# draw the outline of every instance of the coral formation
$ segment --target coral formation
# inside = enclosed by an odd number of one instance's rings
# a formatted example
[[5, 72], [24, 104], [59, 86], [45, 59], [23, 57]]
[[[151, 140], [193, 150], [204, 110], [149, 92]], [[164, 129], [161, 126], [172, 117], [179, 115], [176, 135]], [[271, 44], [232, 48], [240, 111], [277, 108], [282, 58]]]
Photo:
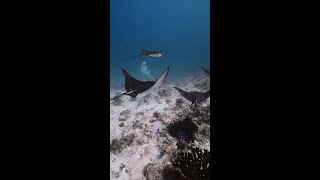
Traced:
[[177, 143], [176, 144], [179, 150], [180, 149], [186, 149], [184, 148], [188, 147], [188, 142], [183, 139], [179, 139]]
[[[182, 151], [178, 152], [177, 157], [172, 161], [172, 165], [175, 169], [176, 171], [171, 170], [171, 174], [172, 173], [176, 172], [176, 179], [178, 180], [182, 179], [189, 180], [209, 180], [210, 174], [210, 153], [208, 150], [204, 150], [204, 151], [198, 148], [194, 148], [190, 152], [186, 152]], [[168, 169], [165, 170], [168, 171]]]
[[176, 180], [178, 175], [178, 173], [172, 166], [168, 165], [163, 169], [162, 173], [162, 177], [165, 179], [163, 180]]
[[177, 121], [173, 123], [168, 126], [168, 131], [171, 136], [179, 139], [183, 139], [188, 142], [193, 141], [195, 137], [194, 136], [197, 131], [198, 131], [198, 127], [192, 120], [189, 116], [187, 116], [181, 121]]
[[205, 126], [202, 128], [203, 129], [199, 131], [200, 134], [205, 136], [210, 137], [210, 127], [206, 126]]

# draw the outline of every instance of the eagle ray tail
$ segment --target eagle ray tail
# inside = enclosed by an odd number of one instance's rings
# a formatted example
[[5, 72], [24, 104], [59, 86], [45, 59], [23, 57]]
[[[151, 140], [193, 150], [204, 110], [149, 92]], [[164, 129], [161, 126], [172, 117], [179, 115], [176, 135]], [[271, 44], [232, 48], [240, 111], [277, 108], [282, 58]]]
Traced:
[[110, 99], [110, 101], [114, 100], [120, 97], [122, 97], [120, 96], [127, 94], [125, 93], [127, 92], [123, 93]]
[[134, 56], [126, 58], [120, 61], [124, 61], [132, 58], [138, 57], [144, 55], [143, 53], [135, 56]]

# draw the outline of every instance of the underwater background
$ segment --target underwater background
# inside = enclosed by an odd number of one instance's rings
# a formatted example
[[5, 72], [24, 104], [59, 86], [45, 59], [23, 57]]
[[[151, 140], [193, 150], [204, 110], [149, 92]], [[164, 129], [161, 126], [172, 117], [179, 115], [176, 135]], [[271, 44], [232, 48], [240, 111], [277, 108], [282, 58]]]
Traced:
[[[181, 179], [186, 176], [190, 179], [209, 179], [210, 175], [210, 77], [210, 0], [111, 0], [110, 9], [110, 66], [111, 70], [110, 81], [110, 179], [125, 180], [164, 180]], [[168, 66], [169, 72], [164, 82], [157, 89], [143, 91], [134, 98], [129, 95], [122, 95], [126, 91], [124, 86], [125, 80], [121, 67], [134, 78], [140, 81], [149, 81], [158, 79]], [[142, 49], [153, 51], [164, 52], [161, 57], [140, 56], [122, 61], [127, 58], [142, 54]], [[137, 83], [126, 75], [127, 84], [131, 86], [136, 85], [138, 90], [145, 87], [148, 83]]]
[[[110, 86], [111, 90], [115, 85], [124, 84], [124, 77], [121, 68], [125, 69], [128, 73], [137, 79], [142, 81], [153, 80], [159, 77], [166, 67], [171, 67], [166, 82], [179, 78], [192, 75], [194, 73], [201, 71], [201, 66], [209, 69], [210, 61], [210, 0], [115, 0], [111, 0], [110, 4]], [[142, 56], [124, 61], [120, 60], [140, 54], [142, 49], [165, 52], [161, 58], [154, 57]]]

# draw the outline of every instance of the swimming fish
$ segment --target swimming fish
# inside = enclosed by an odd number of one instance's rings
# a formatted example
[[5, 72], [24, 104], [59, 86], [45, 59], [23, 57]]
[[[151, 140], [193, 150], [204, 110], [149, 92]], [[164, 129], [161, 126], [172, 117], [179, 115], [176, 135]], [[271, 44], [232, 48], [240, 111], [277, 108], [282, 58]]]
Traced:
[[191, 102], [191, 105], [197, 103], [199, 103], [207, 99], [210, 95], [210, 90], [206, 92], [187, 92], [177, 87], [174, 87], [182, 96]]
[[133, 58], [145, 55], [145, 56], [156, 57], [161, 57], [164, 52], [154, 51], [153, 51], [142, 49], [143, 52], [141, 54], [134, 56], [126, 58], [121, 61], [123, 61]]
[[139, 94], [144, 92], [148, 90], [152, 90], [157, 88], [158, 87], [163, 83], [167, 76], [169, 71], [169, 67], [167, 67], [160, 77], [156, 80], [152, 81], [140, 81], [134, 78], [128, 73], [123, 69], [121, 68], [124, 74], [125, 80], [125, 88], [126, 92], [123, 93], [110, 99], [110, 101], [120, 97], [123, 95], [127, 95], [133, 98], [134, 98]]

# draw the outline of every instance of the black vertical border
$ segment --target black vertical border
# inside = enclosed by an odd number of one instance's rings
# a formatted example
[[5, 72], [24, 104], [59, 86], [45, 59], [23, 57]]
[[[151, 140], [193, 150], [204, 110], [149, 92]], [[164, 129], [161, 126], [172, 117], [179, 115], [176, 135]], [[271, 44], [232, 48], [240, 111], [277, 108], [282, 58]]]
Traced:
[[109, 146], [110, 138], [110, 114], [109, 116], [110, 110], [109, 100], [110, 82], [110, 1], [98, 0], [96, 4], [96, 15], [97, 21], [96, 26], [98, 34], [99, 54], [99, 64], [97, 68], [98, 75], [100, 84], [100, 88], [101, 97], [104, 97], [103, 102], [104, 102], [102, 119], [101, 128], [102, 126], [101, 132], [102, 142], [102, 149], [101, 153], [102, 153], [101, 159], [98, 171], [103, 173], [104, 179], [109, 179], [110, 175], [109, 176], [110, 168], [110, 150]]
[[223, 149], [223, 139], [222, 134], [223, 126], [222, 128], [223, 116], [223, 107], [224, 98], [223, 94], [224, 90], [223, 65], [222, 58], [223, 60], [223, 54], [222, 49], [224, 48], [223, 44], [224, 36], [224, 28], [223, 24], [224, 20], [224, 2], [220, 0], [210, 1], [210, 30], [211, 33], [210, 38], [210, 50], [211, 81], [211, 101], [212, 105], [210, 111], [211, 109], [211, 133], [210, 137], [211, 141], [211, 168], [212, 172], [210, 178], [215, 179], [223, 179]]

